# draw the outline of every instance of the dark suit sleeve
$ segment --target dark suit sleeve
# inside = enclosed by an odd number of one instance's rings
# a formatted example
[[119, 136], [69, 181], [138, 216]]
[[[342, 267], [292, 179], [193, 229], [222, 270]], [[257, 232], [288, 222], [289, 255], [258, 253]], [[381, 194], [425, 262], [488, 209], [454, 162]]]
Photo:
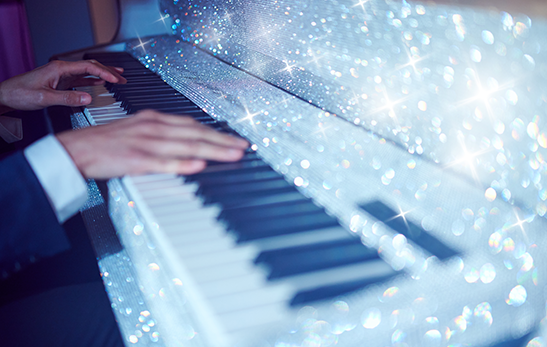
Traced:
[[70, 248], [69, 242], [62, 227], [58, 222], [44, 191], [22, 152], [17, 152], [0, 161], [0, 274], [1, 278], [23, 266], [38, 259], [54, 255]]

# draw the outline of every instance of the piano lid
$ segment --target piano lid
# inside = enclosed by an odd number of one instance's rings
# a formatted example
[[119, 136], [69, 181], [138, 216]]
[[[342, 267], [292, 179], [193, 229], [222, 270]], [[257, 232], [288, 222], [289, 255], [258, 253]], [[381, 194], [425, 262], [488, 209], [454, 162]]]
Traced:
[[[372, 288], [334, 303], [328, 308], [314, 308], [299, 327], [310, 343], [353, 345], [365, 340], [372, 345], [424, 345], [459, 344], [488, 345], [500, 338], [520, 337], [532, 330], [533, 323], [545, 315], [543, 252], [547, 192], [542, 182], [546, 167], [547, 133], [545, 127], [545, 112], [547, 71], [545, 21], [502, 12], [398, 1], [284, 1], [161, 1], [161, 7], [174, 20], [173, 35], [129, 42], [129, 52], [214, 116], [223, 119], [254, 142], [259, 153], [278, 170], [362, 237], [365, 244], [378, 248], [394, 268], [408, 271], [415, 279], [387, 288]], [[385, 223], [372, 212], [376, 199], [463, 254], [445, 262], [429, 257], [434, 253], [401, 234], [390, 233]], [[279, 346], [290, 343], [280, 337]]]

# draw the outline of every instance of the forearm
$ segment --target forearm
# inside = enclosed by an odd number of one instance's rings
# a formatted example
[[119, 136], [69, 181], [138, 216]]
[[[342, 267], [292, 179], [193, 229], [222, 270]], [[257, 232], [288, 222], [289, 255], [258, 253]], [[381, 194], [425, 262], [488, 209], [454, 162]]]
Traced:
[[0, 115], [1, 115], [8, 112], [13, 111], [13, 108], [7, 106], [7, 91], [3, 87], [4, 83], [0, 83]]

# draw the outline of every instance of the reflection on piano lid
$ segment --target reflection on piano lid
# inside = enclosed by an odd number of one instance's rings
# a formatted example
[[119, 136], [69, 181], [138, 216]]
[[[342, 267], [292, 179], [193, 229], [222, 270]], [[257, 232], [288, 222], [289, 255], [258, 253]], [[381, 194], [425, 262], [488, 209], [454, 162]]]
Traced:
[[[128, 51], [162, 79], [127, 60], [133, 80], [126, 86], [110, 86], [117, 103], [98, 92], [88, 116], [92, 123], [103, 124], [148, 107], [193, 116], [222, 131], [235, 131], [255, 144], [242, 162], [231, 164], [212, 163], [203, 173], [188, 177], [146, 176], [111, 182], [112, 216], [136, 269], [162, 343], [175, 345], [183, 339], [188, 346], [243, 344], [253, 346], [360, 346], [404, 346], [541, 344], [542, 338], [534, 327], [545, 315], [543, 256], [546, 205], [542, 183], [545, 147], [544, 120], [545, 24], [527, 17], [438, 6], [375, 0], [357, 3], [349, 0], [319, 3], [308, 1], [215, 3], [210, 0], [184, 6], [178, 1], [160, 3], [174, 20], [174, 35], [127, 43]], [[123, 331], [130, 342], [143, 343], [143, 332]], [[118, 59], [119, 55], [104, 55], [98, 60]]]

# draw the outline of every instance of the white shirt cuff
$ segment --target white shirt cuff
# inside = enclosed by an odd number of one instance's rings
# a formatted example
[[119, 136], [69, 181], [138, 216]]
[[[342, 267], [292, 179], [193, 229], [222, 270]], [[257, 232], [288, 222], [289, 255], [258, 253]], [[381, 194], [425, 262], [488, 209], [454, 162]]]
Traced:
[[87, 199], [87, 185], [71, 158], [64, 148], [53, 135], [48, 135], [25, 149], [24, 153], [26, 158], [44, 189], [52, 207], [56, 214], [58, 221], [62, 223], [75, 214]]

